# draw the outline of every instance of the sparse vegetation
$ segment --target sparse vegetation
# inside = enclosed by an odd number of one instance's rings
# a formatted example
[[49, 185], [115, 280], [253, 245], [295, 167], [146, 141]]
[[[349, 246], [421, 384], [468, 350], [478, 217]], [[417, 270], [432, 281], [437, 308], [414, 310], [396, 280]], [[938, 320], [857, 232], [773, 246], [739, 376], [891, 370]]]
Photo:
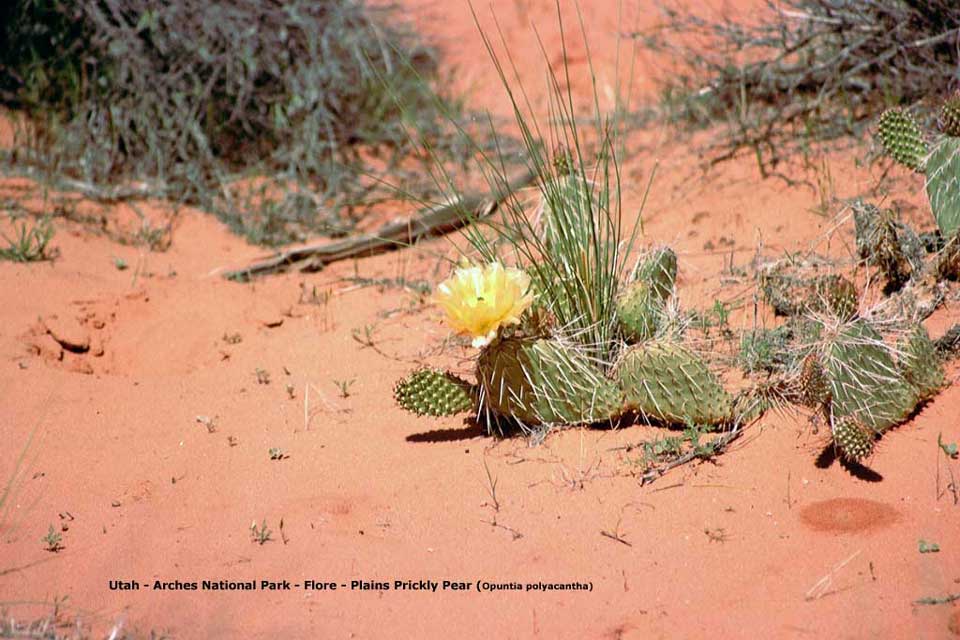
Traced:
[[335, 380], [333, 381], [338, 390], [340, 398], [348, 398], [351, 394], [350, 390], [352, 386], [356, 383], [356, 378], [348, 380]]
[[55, 232], [53, 225], [49, 218], [44, 218], [29, 228], [26, 222], [21, 222], [17, 228], [15, 237], [11, 238], [4, 234], [0, 234], [8, 245], [0, 249], [0, 259], [26, 263], [53, 259], [55, 254], [48, 246]]
[[951, 0], [864, 2], [853, 0], [768, 0], [766, 12], [757, 21], [753, 12], [737, 19], [661, 4], [663, 20], [654, 31], [631, 34], [649, 48], [680, 63], [662, 78], [662, 114], [674, 122], [697, 126], [723, 123], [726, 133], [711, 145], [714, 163], [747, 152], [754, 155], [763, 173], [772, 175], [781, 161], [819, 142], [859, 135], [883, 109], [896, 105], [908, 106], [944, 97], [957, 86], [960, 54], [955, 41], [960, 28], [960, 6]]
[[[13, 0], [0, 8], [0, 102], [26, 113], [30, 120], [18, 131], [17, 151], [5, 157], [16, 169], [32, 169], [53, 179], [68, 177], [89, 196], [116, 199], [155, 196], [197, 205], [212, 211], [253, 242], [276, 245], [317, 232], [342, 235], [366, 208], [397, 194], [380, 182], [386, 176], [403, 179], [412, 196], [425, 199], [435, 192], [432, 185], [418, 180], [408, 129], [414, 127], [435, 156], [460, 153], [444, 123], [460, 111], [457, 101], [438, 97], [431, 86], [438, 78], [437, 53], [405, 24], [395, 6], [361, 0], [298, 1], [283, 4], [233, 0], [211, 6], [198, 0], [105, 2]], [[134, 181], [140, 186], [118, 193], [114, 184]]]
[[51, 524], [46, 535], [42, 539], [45, 550], [56, 553], [63, 549], [62, 540], [62, 534]]
[[268, 528], [265, 517], [259, 526], [254, 520], [250, 527], [251, 537], [253, 541], [261, 546], [272, 539], [272, 531]]

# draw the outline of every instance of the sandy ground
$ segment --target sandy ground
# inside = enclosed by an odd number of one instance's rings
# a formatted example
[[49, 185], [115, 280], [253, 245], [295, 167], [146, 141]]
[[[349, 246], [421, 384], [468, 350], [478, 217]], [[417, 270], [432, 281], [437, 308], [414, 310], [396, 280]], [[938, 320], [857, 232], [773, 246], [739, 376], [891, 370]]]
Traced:
[[[960, 387], [948, 388], [911, 421], [887, 435], [870, 465], [883, 479], [856, 478], [839, 465], [816, 466], [827, 436], [813, 433], [804, 416], [767, 415], [722, 458], [674, 470], [653, 484], [639, 485], [639, 453], [626, 446], [664, 433], [645, 426], [609, 431], [570, 428], [531, 448], [524, 439], [493, 440], [460, 419], [416, 418], [393, 405], [392, 385], [420, 362], [467, 372], [472, 351], [453, 339], [432, 307], [414, 290], [358, 285], [351, 277], [439, 280], [447, 275], [441, 258], [455, 255], [448, 239], [430, 240], [410, 250], [334, 265], [319, 273], [282, 275], [243, 285], [223, 280], [217, 272], [263, 255], [209, 216], [188, 210], [175, 217], [170, 248], [158, 253], [118, 243], [77, 223], [57, 219], [56, 262], [25, 265], [0, 262], [0, 387], [2, 394], [0, 481], [14, 480], [0, 523], [0, 604], [20, 619], [46, 611], [42, 604], [66, 598], [65, 610], [104, 633], [115, 625], [185, 638], [355, 637], [640, 638], [726, 637], [937, 638], [960, 636], [960, 606], [912, 604], [920, 598], [960, 593], [960, 508], [946, 490], [948, 463], [936, 441], [960, 441]], [[853, 225], [817, 213], [818, 192], [760, 178], [750, 158], [698, 174], [696, 153], [668, 130], [655, 128], [636, 133], [625, 169], [625, 211], [636, 211], [655, 163], [659, 173], [644, 216], [644, 244], [669, 243], [680, 255], [679, 298], [690, 309], [743, 298], [753, 284], [735, 273], [755, 256], [810, 249], [849, 258]], [[408, 3], [424, 29], [440, 29], [458, 78], [481, 105], [507, 117], [509, 109], [465, 3]], [[543, 107], [541, 58], [529, 24], [535, 22], [553, 65], [559, 37], [551, 1], [496, 0], [492, 4], [535, 105]], [[602, 99], [609, 99], [618, 23], [615, 2], [596, 1], [583, 14]], [[398, 590], [394, 580], [472, 583], [586, 583], [589, 591]], [[875, 186], [879, 171], [854, 167], [855, 152], [826, 155], [836, 198], [852, 197]], [[219, 592], [146, 589], [156, 581], [289, 580], [290, 591]], [[899, 174], [899, 197], [922, 227], [931, 227], [919, 179]], [[589, 100], [583, 41], [572, 35], [568, 53], [578, 99]], [[0, 182], [0, 199], [30, 195], [41, 209], [44, 194], [28, 180]], [[138, 220], [128, 209], [82, 204], [119, 229]], [[926, 323], [934, 335], [960, 319], [960, 308], [948, 305]], [[62, 532], [62, 550], [51, 554], [41, 541], [51, 524]], [[648, 88], [656, 61], [640, 57], [636, 85]], [[262, 545], [251, 541], [250, 525], [265, 521], [273, 535]], [[736, 327], [752, 324], [752, 302], [732, 317]], [[620, 23], [652, 24], [656, 17], [648, 8]], [[167, 220], [163, 205], [143, 208], [156, 226]], [[389, 583], [390, 589], [349, 589], [353, 580]], [[111, 580], [139, 581], [138, 591], [110, 590]], [[337, 583], [337, 591], [303, 589], [306, 580]], [[940, 544], [940, 553], [918, 553], [920, 539]]]

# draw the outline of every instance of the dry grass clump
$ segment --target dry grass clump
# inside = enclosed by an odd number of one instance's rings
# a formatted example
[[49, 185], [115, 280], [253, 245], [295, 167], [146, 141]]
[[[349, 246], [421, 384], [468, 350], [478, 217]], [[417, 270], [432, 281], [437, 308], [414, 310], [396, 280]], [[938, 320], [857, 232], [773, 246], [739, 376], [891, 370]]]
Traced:
[[[446, 117], [457, 105], [439, 98], [430, 87], [438, 72], [436, 52], [397, 17], [395, 6], [368, 6], [364, 0], [233, 0], [211, 3], [200, 0], [15, 0], [0, 9], [0, 102], [30, 114], [30, 127], [22, 129], [11, 161], [52, 175], [67, 176], [95, 187], [133, 180], [148, 184], [147, 193], [211, 209], [254, 241], [275, 245], [315, 231], [342, 232], [363, 208], [387, 193], [377, 179], [385, 175], [398, 176], [411, 148], [408, 131], [414, 128], [436, 151], [454, 143], [445, 130]], [[263, 177], [267, 186], [257, 192], [232, 188], [240, 178]]]
[[697, 125], [726, 122], [727, 134], [714, 144], [713, 161], [725, 160], [746, 150], [754, 151], [763, 170], [770, 171], [783, 159], [814, 142], [861, 134], [863, 127], [886, 107], [939, 99], [960, 84], [960, 3], [949, 0], [766, 0], [767, 10], [754, 20], [755, 11], [745, 18], [733, 18], [662, 6], [664, 21], [655, 31], [633, 34], [652, 50], [670, 53], [679, 63], [679, 70], [662, 83], [665, 112], [674, 121]]

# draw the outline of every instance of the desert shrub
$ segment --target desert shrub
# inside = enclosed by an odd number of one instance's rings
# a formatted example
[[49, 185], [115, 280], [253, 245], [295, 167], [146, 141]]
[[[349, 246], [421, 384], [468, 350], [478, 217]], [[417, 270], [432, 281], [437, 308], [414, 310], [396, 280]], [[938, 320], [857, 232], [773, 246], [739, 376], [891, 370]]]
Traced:
[[664, 22], [654, 31], [635, 35], [650, 49], [671, 54], [680, 67], [662, 82], [663, 106], [674, 121], [696, 125], [726, 122], [726, 135], [714, 144], [713, 161], [730, 158], [745, 150], [754, 151], [764, 171], [772, 170], [780, 159], [811, 144], [857, 134], [885, 108], [894, 105], [911, 106], [926, 100], [940, 98], [960, 84], [960, 3], [948, 0], [766, 0], [767, 10], [756, 20], [753, 13], [743, 18], [711, 17], [672, 7], [662, 7]]
[[[30, 128], [22, 130], [13, 161], [95, 185], [137, 180], [150, 184], [149, 193], [212, 210], [253, 240], [270, 244], [288, 241], [308, 231], [335, 231], [384, 193], [378, 177], [410, 171], [408, 130], [412, 127], [437, 150], [446, 145], [445, 115], [457, 106], [437, 97], [430, 87], [438, 72], [436, 52], [399, 19], [393, 6], [369, 6], [362, 0], [232, 0], [210, 4], [201, 0], [15, 0], [0, 9], [0, 100], [30, 115]], [[320, 211], [347, 211], [345, 218]]]

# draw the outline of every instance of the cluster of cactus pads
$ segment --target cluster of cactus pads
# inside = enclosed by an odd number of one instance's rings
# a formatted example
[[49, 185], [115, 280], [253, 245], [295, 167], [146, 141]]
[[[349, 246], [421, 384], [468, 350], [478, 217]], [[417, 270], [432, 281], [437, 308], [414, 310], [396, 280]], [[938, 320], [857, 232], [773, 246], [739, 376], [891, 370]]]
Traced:
[[[676, 255], [667, 248], [651, 250], [616, 299], [619, 336], [624, 346], [611, 366], [595, 362], [540, 321], [525, 322], [515, 329], [502, 329], [496, 338], [480, 350], [473, 383], [436, 369], [419, 369], [397, 383], [394, 397], [403, 408], [421, 415], [446, 416], [467, 412], [486, 417], [489, 425], [501, 425], [503, 418], [523, 426], [584, 424], [610, 422], [637, 416], [654, 423], [703, 426], [724, 425], [757, 417], [757, 403], [747, 406], [727, 391], [707, 363], [670, 331], [664, 331], [677, 271]], [[767, 365], [755, 363], [745, 370], [766, 370], [768, 387], [778, 387], [781, 398], [815, 409], [829, 423], [835, 448], [846, 461], [861, 462], [873, 454], [876, 440], [887, 430], [907, 420], [923, 402], [933, 397], [945, 384], [942, 352], [919, 323], [908, 323], [893, 333], [901, 337], [895, 345], [860, 314], [856, 286], [841, 276], [821, 273], [820, 263], [806, 269], [794, 264], [791, 268], [769, 271], [761, 280], [766, 295], [790, 320], [780, 328], [751, 333], [751, 349], [775, 336]]]
[[527, 426], [580, 424], [618, 421], [623, 416], [637, 414], [648, 420], [666, 424], [716, 425], [734, 420], [732, 398], [706, 363], [674, 338], [660, 335], [668, 301], [673, 294], [677, 268], [676, 254], [668, 248], [654, 249], [641, 261], [631, 282], [617, 295], [616, 304], [619, 332], [625, 347], [611, 367], [592, 361], [573, 345], [546, 330], [538, 332], [525, 327], [514, 331], [501, 330], [497, 338], [481, 349], [477, 362], [475, 386], [446, 372], [422, 369], [397, 383], [394, 396], [402, 407], [419, 414], [445, 416], [468, 410], [497, 419], [508, 418]]
[[912, 113], [899, 108], [887, 110], [879, 119], [878, 136], [884, 149], [894, 160], [915, 171], [925, 174], [928, 198], [940, 232], [947, 239], [953, 238], [960, 229], [960, 95], [955, 95], [942, 105], [938, 119], [939, 135], [930, 143]]
[[[403, 408], [421, 415], [444, 416], [470, 412], [495, 429], [507, 423], [528, 427], [619, 422], [637, 418], [656, 424], [704, 427], [735, 425], [756, 417], [776, 400], [808, 406], [828, 422], [835, 450], [847, 461], [861, 462], [872, 455], [878, 437], [905, 421], [945, 386], [944, 359], [960, 350], [960, 328], [933, 342], [919, 323], [943, 301], [942, 279], [960, 277], [960, 95], [944, 104], [939, 117], [940, 136], [929, 141], [911, 115], [903, 110], [889, 110], [879, 121], [879, 137], [888, 154], [926, 177], [927, 192], [939, 230], [937, 234], [918, 235], [892, 212], [859, 201], [851, 202], [860, 264], [881, 274], [893, 311], [889, 318], [862, 312], [857, 287], [827, 260], [783, 261], [760, 271], [760, 290], [772, 309], [789, 319], [776, 329], [756, 329], [743, 336], [740, 362], [754, 386], [736, 395], [730, 394], [705, 360], [685, 343], [674, 300], [678, 256], [668, 247], [649, 250], [613, 297], [614, 343], [610, 360], [601, 362], [556, 330], [546, 309], [531, 307], [511, 326], [500, 326], [480, 348], [473, 383], [441, 370], [419, 369], [397, 383], [394, 397]], [[544, 206], [546, 246], [568, 240], [560, 235], [584, 231], [554, 217], [549, 197]], [[577, 202], [586, 197], [574, 176], [558, 169], [561, 180], [549, 196]]]

